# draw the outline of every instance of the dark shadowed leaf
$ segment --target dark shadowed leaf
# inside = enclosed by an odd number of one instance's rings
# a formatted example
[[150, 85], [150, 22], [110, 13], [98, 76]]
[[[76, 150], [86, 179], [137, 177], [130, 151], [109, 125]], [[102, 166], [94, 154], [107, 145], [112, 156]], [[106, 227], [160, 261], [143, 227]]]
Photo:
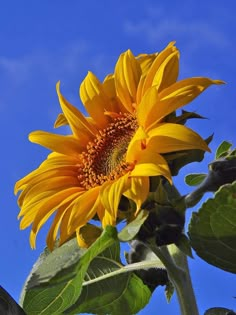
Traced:
[[234, 273], [236, 273], [236, 182], [222, 186], [216, 193], [214, 197], [209, 199], [203, 204], [198, 213], [193, 213], [189, 227], [189, 235], [192, 246], [198, 255], [207, 262], [224, 270]]
[[213, 307], [215, 308], [211, 308], [207, 310], [204, 314], [205, 315], [236, 315], [236, 313], [233, 311], [226, 308], [218, 307]]
[[5, 315], [26, 315], [26, 314], [23, 310], [15, 301], [11, 296], [5, 289], [0, 286], [0, 314]]

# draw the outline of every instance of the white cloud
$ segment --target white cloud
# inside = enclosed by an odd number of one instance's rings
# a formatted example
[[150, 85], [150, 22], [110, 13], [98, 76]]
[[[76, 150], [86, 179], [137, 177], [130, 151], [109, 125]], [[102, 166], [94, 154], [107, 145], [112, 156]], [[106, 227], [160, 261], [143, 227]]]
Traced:
[[11, 57], [1, 56], [0, 54], [0, 79], [7, 79], [9, 84], [14, 86], [24, 84], [27, 80], [31, 79], [36, 76], [37, 77], [42, 74], [50, 81], [59, 80], [62, 73], [66, 75], [76, 73], [78, 68], [83, 66], [83, 56], [85, 55], [88, 48], [86, 42], [82, 41], [75, 41], [68, 44], [67, 46], [55, 51], [56, 50], [51, 51], [44, 49], [32, 51], [32, 52], [22, 56]]
[[0, 66], [1, 76], [6, 75], [8, 79], [9, 79], [16, 84], [23, 82], [29, 77], [31, 71], [32, 65], [32, 60], [31, 60], [25, 56], [26, 57], [20, 58], [12, 58], [1, 56], [0, 57]]
[[221, 16], [220, 7], [218, 12], [214, 11], [214, 14], [212, 14], [207, 17], [201, 17], [200, 10], [198, 15], [190, 19], [186, 19], [186, 12], [182, 7], [180, 11], [176, 5], [176, 12], [172, 11], [165, 12], [164, 9], [167, 11], [167, 6], [165, 7], [152, 6], [146, 9], [145, 17], [137, 22], [131, 19], [126, 21], [124, 25], [124, 31], [131, 36], [139, 36], [144, 42], [145, 40], [152, 46], [156, 46], [158, 42], [168, 42], [172, 40], [184, 40], [188, 49], [194, 50], [206, 44], [210, 47], [226, 49], [230, 46], [230, 41], [226, 32], [219, 26], [217, 17]]

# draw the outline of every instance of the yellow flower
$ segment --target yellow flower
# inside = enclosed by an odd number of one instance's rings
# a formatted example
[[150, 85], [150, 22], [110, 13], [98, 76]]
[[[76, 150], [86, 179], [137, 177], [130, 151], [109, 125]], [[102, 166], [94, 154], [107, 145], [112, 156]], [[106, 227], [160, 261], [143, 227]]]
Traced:
[[102, 83], [90, 71], [80, 86], [80, 97], [90, 117], [86, 117], [63, 97], [60, 91], [60, 83], [57, 84], [57, 93], [63, 113], [58, 116], [55, 127], [68, 124], [72, 130], [72, 135], [61, 135], [40, 131], [32, 132], [29, 136], [30, 141], [41, 145], [53, 151], [43, 163], [35, 170], [17, 182], [15, 188], [16, 193], [21, 190], [18, 201], [21, 210], [18, 217], [23, 217], [19, 228], [24, 229], [31, 225], [30, 242], [31, 246], [35, 247], [36, 236], [39, 230], [51, 215], [55, 214], [54, 219], [47, 237], [47, 244], [51, 250], [59, 233], [59, 243], [63, 243], [76, 233], [80, 243], [80, 230], [95, 216], [100, 220], [103, 226], [116, 224], [120, 199], [124, 195], [134, 201], [137, 207], [136, 214], [149, 193], [149, 176], [163, 176], [171, 183], [171, 173], [163, 154], [182, 150], [195, 149], [209, 151], [208, 146], [198, 134], [183, 125], [165, 122], [165, 117], [191, 101], [212, 84], [221, 84], [222, 81], [199, 77], [177, 81], [179, 69], [179, 52], [172, 41], [161, 53], [149, 54], [143, 54], [135, 57], [130, 50], [121, 54], [116, 64], [114, 73], [107, 76]]

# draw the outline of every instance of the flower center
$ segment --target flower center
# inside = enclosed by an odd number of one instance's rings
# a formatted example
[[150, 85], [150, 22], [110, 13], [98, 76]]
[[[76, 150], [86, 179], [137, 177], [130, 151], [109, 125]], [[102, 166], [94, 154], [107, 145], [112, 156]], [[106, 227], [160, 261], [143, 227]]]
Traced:
[[128, 114], [121, 114], [123, 115], [113, 119], [106, 129], [100, 131], [93, 142], [89, 142], [87, 146], [87, 151], [82, 152], [80, 156], [81, 162], [79, 166], [79, 174], [78, 176], [81, 186], [87, 190], [95, 186], [101, 185], [105, 182], [116, 179], [128, 172], [130, 164], [125, 161], [125, 157], [128, 145], [137, 128], [137, 122], [135, 117]]

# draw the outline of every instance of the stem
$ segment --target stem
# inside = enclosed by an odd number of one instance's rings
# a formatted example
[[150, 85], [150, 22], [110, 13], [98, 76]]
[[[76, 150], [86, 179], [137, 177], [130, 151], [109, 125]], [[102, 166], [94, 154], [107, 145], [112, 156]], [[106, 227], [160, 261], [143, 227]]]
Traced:
[[175, 285], [177, 294], [181, 309], [182, 314], [185, 315], [191, 314], [192, 315], [199, 315], [198, 309], [194, 292], [188, 265], [187, 256], [182, 252], [174, 245], [175, 244], [169, 246], [169, 250], [173, 258], [173, 259], [178, 266], [180, 263], [185, 272], [184, 273], [182, 277], [180, 277], [179, 281], [177, 281]]
[[168, 249], [166, 246], [158, 247], [152, 245], [150, 246], [153, 251], [159, 258], [165, 266], [167, 270], [169, 278], [175, 288], [180, 306], [182, 315], [199, 315], [195, 297], [191, 281], [186, 255], [183, 253], [173, 244], [168, 246]]

